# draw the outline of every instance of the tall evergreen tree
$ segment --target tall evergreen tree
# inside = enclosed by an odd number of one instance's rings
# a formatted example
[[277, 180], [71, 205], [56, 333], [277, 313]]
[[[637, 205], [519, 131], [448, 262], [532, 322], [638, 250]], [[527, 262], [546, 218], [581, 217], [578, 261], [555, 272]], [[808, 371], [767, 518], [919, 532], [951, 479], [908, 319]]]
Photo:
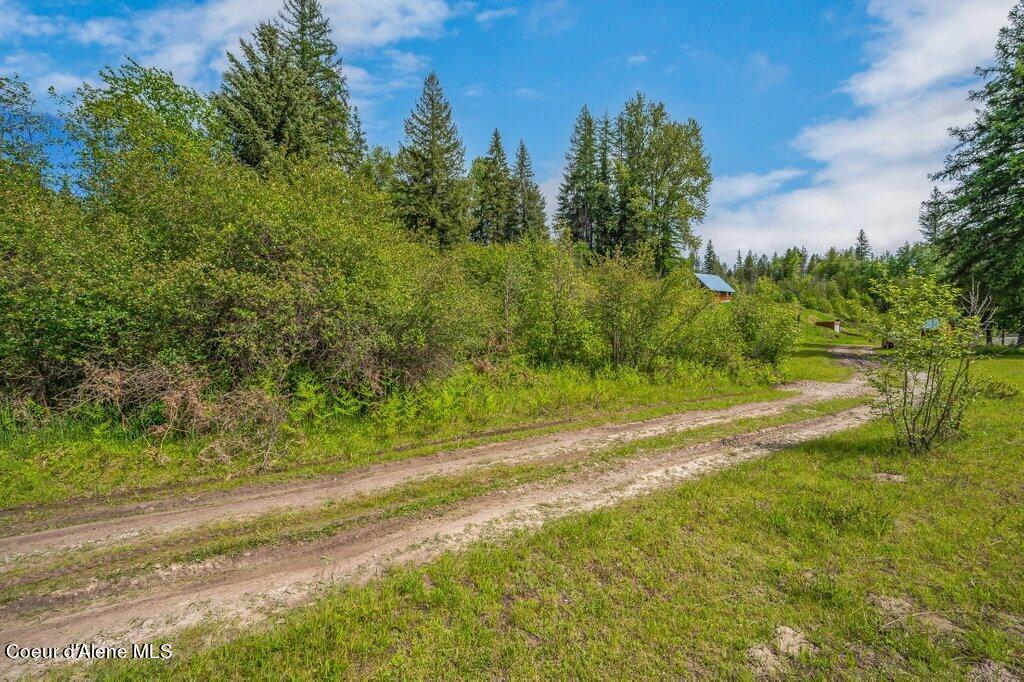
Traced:
[[757, 277], [757, 263], [751, 250], [748, 250], [743, 262], [743, 280], [752, 286], [756, 283]]
[[306, 75], [308, 83], [315, 93], [317, 118], [325, 146], [330, 156], [350, 170], [365, 156], [365, 140], [360, 140], [362, 132], [349, 101], [349, 91], [335, 43], [332, 41], [329, 20], [324, 16], [318, 0], [285, 0], [276, 25], [285, 43], [294, 54], [298, 65]]
[[564, 229], [568, 230], [573, 240], [583, 242], [591, 248], [595, 248], [595, 201], [598, 193], [597, 142], [595, 123], [588, 108], [584, 105], [576, 120], [566, 158], [567, 163], [560, 189], [557, 213], [558, 221]]
[[920, 231], [925, 241], [930, 244], [935, 244], [943, 233], [943, 229], [945, 197], [937, 187], [933, 187], [932, 192], [928, 200], [922, 203], [919, 219]]
[[350, 108], [350, 113], [348, 125], [348, 133], [351, 146], [351, 151], [348, 157], [347, 163], [350, 167], [355, 163], [365, 161], [370, 153], [358, 108], [353, 105]]
[[401, 146], [395, 162], [395, 180], [394, 193], [397, 212], [409, 230], [444, 248], [463, 240], [467, 233], [467, 199], [465, 175], [465, 150], [452, 117], [451, 107], [444, 94], [436, 74], [431, 72], [425, 80], [422, 93], [413, 111], [405, 123], [406, 140]]
[[229, 67], [223, 75], [222, 90], [215, 97], [215, 104], [227, 123], [231, 141], [236, 157], [244, 163], [259, 167], [275, 156], [292, 157], [306, 157], [321, 147], [323, 140], [322, 129], [317, 116], [317, 93], [310, 85], [306, 73], [299, 65], [294, 52], [286, 47], [277, 28], [267, 23], [260, 23], [252, 36], [252, 42], [240, 39], [241, 59], [228, 51], [227, 56]]
[[679, 123], [672, 121], [663, 103], [649, 101], [641, 92], [624, 105], [616, 121], [616, 186], [618, 209], [617, 241], [627, 254], [646, 244], [653, 248], [656, 268], [663, 273], [670, 268], [682, 250], [699, 246], [692, 227], [704, 218], [707, 208], [707, 192], [711, 182], [710, 163], [705, 153], [700, 128], [695, 120]]
[[545, 200], [535, 179], [532, 162], [525, 143], [521, 139], [516, 153], [515, 166], [512, 177], [513, 193], [513, 218], [510, 239], [537, 238], [547, 237]]
[[711, 240], [708, 240], [706, 247], [702, 265], [704, 272], [711, 274], [720, 275], [724, 274], [724, 268], [716, 253]]
[[996, 319], [1004, 326], [1024, 329], [1024, 231], [1024, 86], [1024, 2], [1019, 2], [1010, 13], [1009, 22], [999, 33], [993, 65], [977, 70], [985, 84], [970, 95], [978, 113], [972, 124], [952, 132], [957, 145], [937, 179], [950, 182], [944, 228], [937, 242], [946, 256], [950, 280], [967, 287], [974, 281], [991, 295], [997, 307]]
[[506, 154], [499, 131], [495, 128], [487, 156], [475, 160], [471, 173], [473, 188], [473, 198], [471, 211], [473, 222], [470, 236], [473, 240], [485, 244], [512, 240], [514, 214], [512, 177]]
[[595, 248], [599, 253], [610, 254], [617, 244], [614, 191], [613, 155], [614, 133], [610, 116], [606, 112], [597, 124], [597, 180], [594, 199], [593, 214]]
[[854, 255], [857, 260], [864, 261], [870, 260], [872, 256], [872, 251], [866, 232], [862, 229], [860, 229], [857, 236], [854, 248]]

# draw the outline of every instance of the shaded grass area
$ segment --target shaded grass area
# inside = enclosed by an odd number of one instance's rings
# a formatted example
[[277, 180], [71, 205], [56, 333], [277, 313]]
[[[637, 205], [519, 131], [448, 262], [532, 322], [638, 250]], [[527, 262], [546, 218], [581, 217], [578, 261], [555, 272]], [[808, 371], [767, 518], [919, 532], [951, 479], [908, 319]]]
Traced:
[[397, 486], [378, 493], [325, 503], [321, 508], [271, 513], [250, 520], [209, 524], [190, 530], [161, 536], [158, 542], [144, 538], [121, 545], [74, 550], [49, 558], [34, 557], [0, 567], [0, 606], [29, 596], [79, 588], [95, 579], [115, 582], [167, 567], [199, 563], [214, 558], [232, 558], [261, 547], [289, 543], [306, 542], [335, 535], [354, 528], [442, 512], [458, 504], [498, 490], [508, 490], [524, 484], [548, 480], [589, 467], [599, 467], [649, 451], [683, 447], [761, 429], [837, 413], [864, 403], [866, 399], [848, 398], [790, 407], [778, 415], [747, 419], [639, 440], [629, 444], [583, 454], [566, 461], [515, 465], [497, 465], [458, 476], [438, 477]]
[[[201, 647], [209, 632], [199, 627], [177, 644], [177, 658], [169, 663], [117, 664], [92, 671], [103, 679], [380, 677], [395, 678], [509, 677], [750, 676], [750, 647], [770, 643], [775, 627], [786, 624], [807, 636], [819, 653], [783, 661], [793, 676], [964, 677], [978, 664], [1019, 666], [1024, 657], [1024, 487], [1024, 400], [978, 402], [968, 415], [968, 436], [927, 457], [913, 458], [891, 451], [889, 430], [882, 421], [802, 445], [722, 473], [610, 509], [557, 521], [499, 544], [481, 544], [420, 567], [393, 570], [387, 577], [365, 586], [342, 588], [266, 629], [244, 633], [223, 646]], [[1024, 358], [984, 368], [1008, 381], [1020, 382]], [[885, 599], [904, 600], [910, 611], [895, 615], [881, 606]], [[903, 476], [903, 484], [878, 479], [878, 471]]]
[[67, 423], [0, 438], [0, 509], [86, 497], [140, 498], [182, 490], [222, 488], [255, 481], [268, 482], [340, 471], [378, 461], [424, 455], [446, 448], [467, 446], [610, 421], [629, 421], [687, 410], [725, 407], [739, 403], [779, 398], [784, 392], [753, 380], [742, 380], [701, 365], [681, 366], [654, 376], [625, 369], [593, 373], [574, 367], [530, 369], [515, 364], [485, 374], [466, 369], [449, 378], [423, 387], [418, 392], [388, 400], [370, 415], [347, 416], [325, 408], [316, 410], [303, 426], [288, 434], [286, 445], [266, 469], [243, 456], [224, 461], [202, 457], [203, 440], [183, 439], [156, 447], [150, 438], [128, 436], [110, 424]]

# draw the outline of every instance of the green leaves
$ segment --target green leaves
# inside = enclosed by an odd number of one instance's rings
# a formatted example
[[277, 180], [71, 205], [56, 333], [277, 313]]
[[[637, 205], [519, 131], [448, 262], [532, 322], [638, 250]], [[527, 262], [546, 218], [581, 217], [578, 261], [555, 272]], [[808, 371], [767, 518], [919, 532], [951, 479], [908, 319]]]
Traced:
[[0, 76], [0, 176], [16, 175], [28, 176], [38, 182], [42, 177], [48, 166], [45, 149], [50, 136], [42, 116], [34, 111], [35, 101], [27, 85], [16, 76], [11, 77], [7, 76]]
[[896, 428], [898, 443], [915, 453], [926, 452], [959, 432], [962, 416], [973, 397], [971, 365], [981, 335], [980, 319], [961, 312], [955, 289], [912, 271], [902, 281], [884, 280], [876, 283], [876, 292], [888, 309], [877, 321], [876, 332], [892, 350], [871, 377], [871, 383], [879, 391], [882, 406]]
[[639, 93], [626, 103], [613, 124], [607, 117], [597, 124], [585, 106], [575, 124], [568, 154], [565, 175], [560, 191], [558, 217], [561, 224], [575, 240], [583, 242], [598, 253], [609, 254], [620, 248], [624, 254], [634, 255], [647, 247], [653, 252], [655, 268], [662, 274], [679, 260], [682, 249], [695, 249], [699, 244], [692, 227], [705, 216], [711, 176], [699, 125], [691, 119], [684, 123], [672, 122], [663, 103], [652, 102]]

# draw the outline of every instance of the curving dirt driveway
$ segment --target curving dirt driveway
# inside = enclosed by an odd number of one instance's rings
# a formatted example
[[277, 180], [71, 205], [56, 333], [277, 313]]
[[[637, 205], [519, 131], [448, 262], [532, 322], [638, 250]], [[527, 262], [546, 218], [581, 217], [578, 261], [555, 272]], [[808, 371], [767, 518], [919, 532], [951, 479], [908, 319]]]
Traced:
[[794, 395], [780, 400], [745, 404], [718, 410], [693, 411], [629, 423], [604, 425], [439, 453], [434, 455], [373, 465], [342, 474], [298, 483], [211, 493], [107, 509], [102, 512], [104, 518], [77, 523], [74, 515], [46, 521], [56, 527], [0, 538], [0, 562], [25, 554], [66, 550], [88, 543], [123, 540], [146, 535], [172, 532], [212, 521], [241, 520], [274, 511], [305, 509], [321, 506], [327, 501], [344, 499], [435, 476], [449, 476], [492, 465], [550, 461], [566, 456], [671, 433], [743, 419], [775, 415], [794, 405], [813, 403], [828, 399], [863, 395], [866, 389], [863, 380], [855, 379], [844, 383], [797, 382], [784, 387], [794, 391]]
[[[440, 515], [372, 523], [317, 541], [267, 547], [240, 557], [211, 562], [177, 574], [168, 573], [99, 598], [87, 590], [33, 615], [31, 607], [0, 609], [0, 644], [13, 641], [22, 646], [53, 646], [75, 641], [140, 642], [173, 632], [209, 616], [245, 621], [262, 618], [270, 608], [304, 601], [332, 582], [365, 580], [394, 564], [422, 560], [502, 531], [537, 525], [548, 519], [606, 506], [810, 439], [857, 425], [870, 418], [870, 408], [859, 407], [839, 413], [687, 447], [641, 455], [609, 465], [592, 465], [569, 475], [472, 499]], [[430, 476], [446, 476], [500, 463], [549, 460], [653, 436], [744, 418], [776, 415], [792, 405], [862, 395], [868, 391], [862, 378], [835, 384], [804, 382], [791, 386], [797, 393], [780, 401], [741, 405], [722, 410], [697, 411], [626, 424], [608, 425], [529, 438], [368, 467], [342, 476], [271, 488], [211, 494], [189, 502], [169, 501], [148, 510], [137, 505], [111, 510], [109, 518], [56, 528], [0, 539], [0, 557], [32, 561], [31, 553], [54, 553], [85, 543], [152, 538], [155, 546], [163, 533], [225, 518], [246, 518], [284, 509], [304, 508]], [[27, 672], [0, 655], [0, 674]]]

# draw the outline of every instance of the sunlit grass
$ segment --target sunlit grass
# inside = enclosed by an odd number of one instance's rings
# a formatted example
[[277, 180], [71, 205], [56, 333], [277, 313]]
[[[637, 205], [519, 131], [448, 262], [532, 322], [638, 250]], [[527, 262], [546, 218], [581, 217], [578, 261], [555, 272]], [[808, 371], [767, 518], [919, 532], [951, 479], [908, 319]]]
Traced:
[[[658, 677], [750, 675], [750, 647], [770, 643], [775, 628], [783, 624], [802, 632], [820, 652], [784, 663], [792, 676], [963, 678], [975, 664], [992, 661], [1012, 668], [1024, 660], [1024, 566], [1019, 559], [1024, 551], [1024, 401], [980, 401], [969, 414], [966, 436], [930, 456], [914, 458], [893, 451], [888, 427], [881, 421], [795, 447], [764, 459], [607, 510], [570, 517], [498, 544], [483, 544], [417, 568], [402, 568], [367, 586], [344, 588], [275, 624], [214, 647], [200, 646], [209, 631], [200, 628], [177, 644], [178, 658], [171, 663], [121, 664], [101, 670], [106, 678], [271, 678]], [[1024, 358], [984, 362], [984, 370], [1018, 384], [1024, 374]], [[908, 600], [915, 612], [898, 618], [876, 606], [878, 596]], [[955, 629], [943, 632], [928, 624], [929, 613], [947, 620]], [[903, 484], [878, 480], [877, 472], [901, 475]]]

